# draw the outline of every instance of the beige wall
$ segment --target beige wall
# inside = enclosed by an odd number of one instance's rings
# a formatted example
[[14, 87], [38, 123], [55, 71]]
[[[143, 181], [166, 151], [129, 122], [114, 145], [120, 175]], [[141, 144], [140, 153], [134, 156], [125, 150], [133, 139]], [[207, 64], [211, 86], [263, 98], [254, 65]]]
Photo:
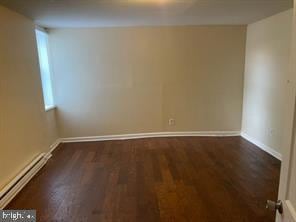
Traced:
[[40, 153], [48, 151], [49, 146], [58, 138], [55, 126], [55, 115], [54, 111], [45, 113], [44, 109], [36, 50], [34, 23], [20, 15], [0, 6], [0, 88], [0, 146], [0, 189], [8, 183], [11, 179]]
[[[56, 29], [50, 31], [50, 40], [54, 73], [55, 96], [58, 107], [58, 118], [59, 128], [62, 137], [89, 136], [130, 133], [169, 131], [240, 131], [241, 119], [246, 26], [209, 26], [189, 27], [161, 27], [127, 28], [75, 29]], [[175, 126], [169, 126], [167, 121], [173, 117], [176, 122]]]
[[275, 150], [281, 154], [281, 142], [283, 127], [285, 96], [289, 63], [292, 24], [292, 18], [293, 10], [289, 10], [255, 23], [248, 26], [247, 32], [246, 61], [244, 84], [244, 102], [242, 128], [242, 132]]

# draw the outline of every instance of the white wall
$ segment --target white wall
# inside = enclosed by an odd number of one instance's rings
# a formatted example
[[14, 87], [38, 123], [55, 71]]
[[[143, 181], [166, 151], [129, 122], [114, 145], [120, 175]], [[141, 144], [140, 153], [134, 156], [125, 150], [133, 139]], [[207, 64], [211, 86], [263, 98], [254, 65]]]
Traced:
[[[150, 27], [116, 28], [70, 29], [56, 29], [50, 31], [50, 41], [53, 57], [54, 80], [56, 100], [58, 107], [58, 120], [61, 137], [96, 136], [100, 135], [151, 132], [176, 131], [240, 131], [241, 123], [244, 63], [245, 59], [245, 48], [246, 26], [186, 26], [184, 27]], [[167, 121], [171, 118], [175, 118], [175, 125], [169, 126]]]
[[244, 96], [243, 107], [242, 132], [256, 141], [274, 150], [281, 154], [281, 143], [283, 127], [283, 122], [285, 95], [289, 65], [292, 29], [293, 10], [292, 9], [262, 20], [248, 26], [247, 30], [246, 61], [244, 83]]

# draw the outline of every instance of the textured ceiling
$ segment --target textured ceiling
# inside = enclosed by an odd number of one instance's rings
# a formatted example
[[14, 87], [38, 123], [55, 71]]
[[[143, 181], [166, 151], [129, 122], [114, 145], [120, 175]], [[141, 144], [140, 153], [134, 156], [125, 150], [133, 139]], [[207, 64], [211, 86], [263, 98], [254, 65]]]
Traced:
[[218, 25], [223, 24], [248, 24], [288, 9], [293, 7], [293, 0], [0, 0], [0, 4], [12, 9], [32, 19], [38, 24], [42, 26], [51, 28], [66, 27], [90, 27], [113, 26], [132, 26], [155, 25], [209, 25], [214, 24]]

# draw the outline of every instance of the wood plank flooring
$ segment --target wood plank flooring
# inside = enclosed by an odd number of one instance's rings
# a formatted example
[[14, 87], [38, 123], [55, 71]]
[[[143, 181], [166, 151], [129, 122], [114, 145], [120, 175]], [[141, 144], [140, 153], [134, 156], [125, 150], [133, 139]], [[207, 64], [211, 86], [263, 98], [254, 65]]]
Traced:
[[73, 143], [63, 144], [55, 151], [52, 159], [17, 196], [6, 209], [37, 209], [38, 222], [56, 222], [109, 222], [113, 221], [128, 222], [156, 222], [161, 221], [172, 222], [176, 221], [211, 222], [274, 222], [274, 214], [265, 209], [265, 201], [269, 199], [276, 200], [279, 180], [280, 162], [240, 137], [217, 138], [213, 137], [182, 137], [177, 138], [158, 138], [116, 141]]

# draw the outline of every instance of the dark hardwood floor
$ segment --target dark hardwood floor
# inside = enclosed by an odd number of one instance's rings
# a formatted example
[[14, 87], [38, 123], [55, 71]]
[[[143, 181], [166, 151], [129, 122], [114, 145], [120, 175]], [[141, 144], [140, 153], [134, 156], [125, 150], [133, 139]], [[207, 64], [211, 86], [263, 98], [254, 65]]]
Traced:
[[240, 137], [216, 138], [212, 136], [211, 137], [160, 138], [114, 141], [75, 143], [63, 144], [55, 151], [52, 159], [17, 196], [6, 209], [37, 209], [38, 222], [57, 221], [61, 222], [90, 221], [155, 222], [159, 221], [230, 222], [274, 222], [274, 214], [265, 209], [265, 201], [269, 199], [276, 200], [278, 187], [280, 168], [280, 162], [274, 158]]

